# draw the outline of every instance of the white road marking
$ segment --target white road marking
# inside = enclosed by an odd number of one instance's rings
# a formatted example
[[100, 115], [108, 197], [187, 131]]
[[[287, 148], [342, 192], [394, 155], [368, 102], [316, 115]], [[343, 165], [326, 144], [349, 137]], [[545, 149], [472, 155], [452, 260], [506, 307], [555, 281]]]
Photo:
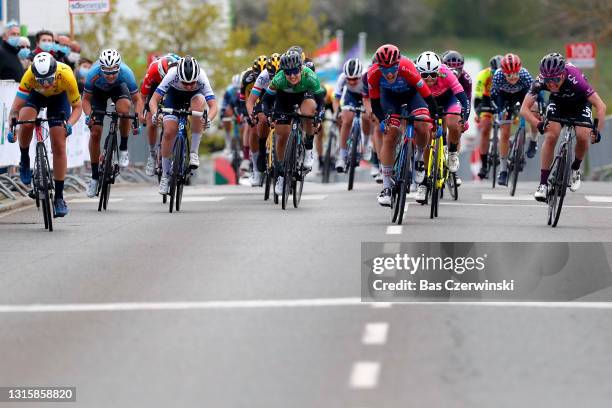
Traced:
[[612, 196], [598, 196], [586, 195], [585, 198], [587, 200], [590, 202], [607, 203], [612, 203]]
[[354, 363], [350, 378], [350, 387], [356, 389], [374, 389], [378, 384], [378, 379], [380, 371], [380, 363], [378, 362], [363, 361]]
[[[100, 198], [97, 197], [93, 198], [79, 198], [68, 200], [68, 203], [99, 203], [99, 199]], [[124, 200], [124, 198], [109, 198], [108, 201], [110, 203], [120, 202]]]
[[[36, 313], [59, 312], [104, 312], [127, 311], [176, 310], [246, 309], [268, 308], [317, 307], [348, 306], [369, 306], [373, 308], [387, 308], [392, 305], [388, 302], [362, 302], [361, 298], [355, 297], [347, 298], [327, 298], [271, 300], [237, 300], [192, 302], [194, 301], [174, 302], [134, 302], [112, 303], [84, 303], [62, 304], [16, 304], [0, 305], [0, 313]], [[612, 309], [612, 302], [394, 302], [393, 305], [399, 306], [412, 307], [426, 306], [451, 307], [463, 306], [523, 308], [568, 309]]]
[[390, 308], [392, 307], [392, 303], [390, 302], [372, 302], [371, 305], [372, 308], [377, 308], [375, 309], [381, 308], [379, 309], [386, 308]]
[[370, 323], [366, 324], [362, 337], [362, 343], [366, 345], [384, 345], [387, 340], [388, 331], [389, 327], [389, 323], [385, 322], [379, 322], [375, 323]]
[[[473, 203], [451, 202], [440, 202], [441, 205], [454, 206], [477, 206], [500, 207], [538, 207], [544, 210], [547, 208], [545, 204], [514, 204], [480, 203]], [[612, 206], [605, 206], [583, 205], [563, 205], [563, 209], [570, 208], [600, 209], [612, 209]]]
[[482, 194], [481, 199], [483, 200], [487, 200], [510, 201], [533, 201], [534, 199], [532, 195], [526, 194], [521, 194], [513, 196], [506, 194]]
[[184, 196], [182, 199], [183, 202], [217, 202], [221, 201], [225, 199], [225, 197], [205, 196]]
[[304, 200], [323, 200], [328, 197], [327, 196], [327, 195], [322, 194], [316, 195], [318, 194], [311, 194], [309, 195], [302, 195], [301, 199]]
[[400, 225], [392, 225], [387, 227], [386, 232], [387, 235], [401, 235], [402, 233], [402, 226]]

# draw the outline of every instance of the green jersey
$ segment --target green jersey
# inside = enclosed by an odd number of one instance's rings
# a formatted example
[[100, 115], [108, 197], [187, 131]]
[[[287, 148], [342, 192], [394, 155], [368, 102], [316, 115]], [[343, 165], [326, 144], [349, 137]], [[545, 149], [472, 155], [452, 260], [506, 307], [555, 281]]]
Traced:
[[299, 93], [309, 92], [313, 94], [317, 94], [326, 93], [325, 88], [322, 87], [316, 74], [310, 69], [306, 67], [303, 67], [300, 82], [293, 86], [287, 79], [283, 71], [279, 70], [274, 77], [266, 90], [267, 94], [275, 95], [279, 91], [296, 94]]

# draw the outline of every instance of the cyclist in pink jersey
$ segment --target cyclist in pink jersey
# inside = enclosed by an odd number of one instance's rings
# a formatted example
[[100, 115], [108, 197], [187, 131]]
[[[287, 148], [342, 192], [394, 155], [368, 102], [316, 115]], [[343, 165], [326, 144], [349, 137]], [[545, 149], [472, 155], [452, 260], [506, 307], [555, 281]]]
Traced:
[[427, 50], [418, 57], [415, 64], [422, 78], [426, 83], [430, 89], [435, 99], [438, 106], [446, 112], [461, 114], [461, 116], [453, 115], [448, 115], [444, 117], [445, 124], [448, 129], [449, 156], [448, 159], [449, 171], [456, 172], [459, 167], [458, 147], [461, 135], [468, 127], [467, 119], [470, 113], [470, 103], [464, 90], [452, 70], [442, 63], [439, 56], [433, 52]]

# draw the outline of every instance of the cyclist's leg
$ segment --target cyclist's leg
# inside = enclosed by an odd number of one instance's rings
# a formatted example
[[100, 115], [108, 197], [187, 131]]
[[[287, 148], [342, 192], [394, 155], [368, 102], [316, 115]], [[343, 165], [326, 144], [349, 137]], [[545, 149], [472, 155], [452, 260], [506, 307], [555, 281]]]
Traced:
[[[115, 104], [115, 111], [121, 114], [129, 115], [132, 107], [132, 103], [130, 94], [126, 84], [123, 83], [115, 87], [110, 91], [111, 98]], [[119, 119], [120, 141], [119, 148], [120, 152], [127, 152], [128, 148], [128, 139], [130, 131], [131, 119]]]
[[383, 191], [380, 195], [388, 193], [385, 190], [392, 188], [392, 183], [393, 167], [395, 160], [395, 149], [400, 133], [400, 120], [396, 117], [401, 114], [401, 110], [402, 98], [397, 94], [382, 89], [381, 92], [381, 106], [386, 115], [393, 115], [387, 122], [385, 131], [382, 136], [382, 144], [379, 157], [381, 164], [383, 179]]
[[[560, 124], [553, 122], [549, 122], [544, 134], [544, 141], [542, 146], [541, 159], [541, 173], [539, 190], [542, 185], [546, 186], [548, 182], [547, 180], [551, 170], [551, 166], [554, 158], [554, 150], [556, 145], [562, 128]], [[550, 102], [547, 113], [552, 116], [557, 116], [557, 107], [555, 103]]]
[[[94, 185], [99, 179], [99, 175], [100, 145], [103, 128], [104, 115], [92, 113], [91, 118], [95, 124], [90, 129], [89, 151], [92, 170], [92, 180], [94, 180]], [[91, 105], [93, 111], [97, 110], [106, 111], [109, 94], [101, 89], [94, 87], [92, 94]], [[91, 192], [95, 193], [92, 188]], [[90, 193], [89, 196], [93, 196]]]
[[[163, 114], [163, 129], [164, 135], [161, 144], [162, 168], [162, 178], [160, 182], [160, 194], [162, 191], [162, 187], [167, 187], [168, 179], [171, 172], [171, 163], [170, 158], [172, 154], [174, 143], [178, 130], [178, 118], [174, 115]], [[171, 87], [165, 95], [165, 107], [172, 109], [179, 109], [184, 107], [191, 99], [192, 93], [182, 92]]]
[[[31, 177], [31, 165], [30, 161], [29, 148], [33, 136], [34, 124], [23, 124], [18, 126], [18, 140], [20, 151], [20, 175], [22, 182], [29, 185]], [[36, 119], [43, 96], [33, 91], [29, 96], [25, 106], [19, 110], [18, 119], [23, 121]]]
[[[314, 146], [314, 136], [315, 132], [314, 121], [311, 119], [303, 119], [302, 124], [305, 134], [304, 143], [305, 151], [304, 167], [307, 169], [312, 169], [314, 158], [313, 150]], [[313, 96], [307, 93], [306, 93], [303, 100], [300, 105], [300, 111], [303, 115], [314, 116], [317, 110], [317, 104]]]
[[[190, 153], [198, 155], [200, 143], [203, 130], [203, 124], [201, 118], [192, 118], [191, 123], [191, 140]], [[190, 101], [190, 109], [193, 111], [197, 111], [201, 112], [207, 109], [207, 104], [204, 95], [200, 92], [193, 94]]]
[[[49, 121], [51, 147], [53, 154], [53, 174], [55, 193], [54, 201], [55, 209], [56, 216], [65, 216], [68, 212], [63, 196], [64, 184], [67, 168], [66, 142], [67, 135], [63, 121]], [[60, 117], [69, 118], [72, 111], [66, 92], [58, 95], [47, 97], [47, 117]]]

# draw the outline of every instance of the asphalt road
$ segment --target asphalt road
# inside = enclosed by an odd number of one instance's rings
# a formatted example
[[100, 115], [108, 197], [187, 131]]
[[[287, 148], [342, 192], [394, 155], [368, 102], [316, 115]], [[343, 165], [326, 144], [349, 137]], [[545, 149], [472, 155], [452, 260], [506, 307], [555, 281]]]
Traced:
[[[508, 199], [506, 189], [492, 191], [488, 184], [468, 183], [461, 187], [459, 202], [443, 201], [437, 221], [428, 219], [428, 209], [410, 201], [403, 228], [390, 228], [390, 211], [376, 205], [377, 184], [360, 182], [352, 193], [346, 192], [344, 184], [323, 185], [307, 182], [301, 207], [285, 211], [262, 199], [261, 190], [242, 186], [187, 188], [182, 212], [169, 215], [152, 185], [114, 189], [108, 212], [98, 214], [96, 203], [81, 197], [68, 203], [72, 213], [57, 222], [54, 233], [44, 232], [41, 215], [32, 207], [0, 215], [0, 386], [76, 386], [78, 402], [52, 405], [71, 407], [404, 407], [408, 406], [489, 407], [539, 406], [544, 407], [609, 407], [612, 395], [607, 379], [612, 375], [612, 302], [612, 290], [602, 287], [594, 303], [369, 304], [360, 302], [360, 251], [362, 242], [455, 241], [609, 241], [612, 236], [612, 184], [587, 183], [567, 200], [558, 229], [545, 225], [546, 207], [530, 199], [536, 184], [519, 185], [518, 199]], [[0, 406], [40, 407], [30, 403], [6, 404]]]

